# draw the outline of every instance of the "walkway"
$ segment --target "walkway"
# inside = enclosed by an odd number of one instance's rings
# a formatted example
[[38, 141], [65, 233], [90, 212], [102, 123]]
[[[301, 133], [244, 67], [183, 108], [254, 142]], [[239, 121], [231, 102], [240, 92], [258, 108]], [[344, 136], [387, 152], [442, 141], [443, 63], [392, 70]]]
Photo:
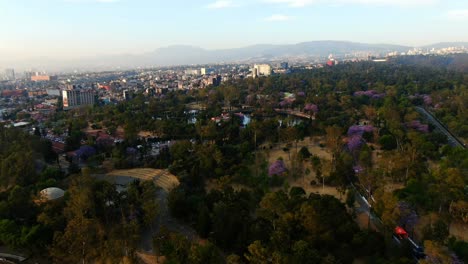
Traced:
[[277, 113], [284, 114], [285, 114], [301, 118], [312, 120], [316, 119], [315, 118], [313, 115], [309, 114], [299, 111], [297, 111], [289, 109], [280, 109], [276, 108], [274, 109]]
[[466, 148], [462, 141], [460, 140], [455, 136], [447, 129], [445, 127], [438, 119], [425, 109], [421, 107], [415, 107], [417, 111], [418, 112], [426, 117], [426, 119], [448, 138], [448, 141], [451, 146]]

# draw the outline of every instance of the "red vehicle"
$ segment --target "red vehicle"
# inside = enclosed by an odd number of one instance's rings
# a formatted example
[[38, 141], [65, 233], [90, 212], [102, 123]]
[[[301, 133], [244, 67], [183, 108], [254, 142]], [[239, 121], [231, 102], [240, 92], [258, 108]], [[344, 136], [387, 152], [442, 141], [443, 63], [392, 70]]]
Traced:
[[402, 227], [398, 226], [394, 228], [394, 234], [398, 239], [403, 240], [401, 239], [406, 239], [408, 238], [408, 234]]
[[400, 245], [404, 239], [405, 240], [406, 240], [411, 244], [413, 257], [417, 260], [422, 259], [424, 259], [426, 256], [423, 248], [415, 243], [409, 236], [407, 232], [404, 228], [398, 226], [394, 228], [393, 237]]

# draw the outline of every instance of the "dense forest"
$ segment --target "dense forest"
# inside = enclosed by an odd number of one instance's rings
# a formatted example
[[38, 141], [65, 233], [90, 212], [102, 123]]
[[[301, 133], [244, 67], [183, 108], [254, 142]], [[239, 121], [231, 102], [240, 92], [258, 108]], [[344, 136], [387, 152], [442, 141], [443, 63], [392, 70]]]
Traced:
[[[70, 161], [68, 168], [62, 167], [50, 141], [43, 138], [39, 129], [29, 133], [16, 128], [0, 127], [0, 245], [27, 254], [38, 263], [138, 263], [142, 236], [150, 231], [152, 237], [152, 252], [167, 263], [415, 263], [410, 244], [405, 241], [397, 242], [391, 237], [395, 226], [403, 226], [413, 239], [423, 246], [426, 257], [419, 263], [468, 263], [468, 243], [451, 229], [468, 226], [468, 150], [449, 145], [446, 137], [414, 107], [424, 108], [438, 118], [448, 130], [465, 143], [468, 138], [468, 72], [463, 67], [451, 68], [444, 61], [428, 66], [415, 60], [411, 62], [393, 61], [386, 63], [358, 62], [255, 79], [231, 80], [218, 87], [169, 93], [154, 98], [139, 94], [132, 100], [116, 104], [56, 112], [43, 126], [57, 134], [66, 134], [66, 150], [79, 152], [79, 162]], [[94, 177], [113, 169], [154, 168], [167, 170], [178, 178], [181, 184], [167, 194], [167, 205], [172, 218], [197, 232], [195, 239], [165, 227], [152, 225], [161, 213], [161, 201], [157, 199], [158, 187], [150, 181], [135, 181], [122, 190], [115, 185]], [[44, 203], [38, 201], [38, 193], [46, 187], [59, 187], [66, 190], [64, 198]], [[356, 199], [364, 195], [371, 204], [370, 214], [380, 221], [359, 224], [360, 207]], [[123, 141], [118, 143], [86, 134], [84, 130], [91, 127], [111, 136], [123, 135]], [[166, 148], [162, 148], [157, 155], [148, 155], [152, 140], [173, 142]], [[311, 115], [308, 120], [281, 115], [281, 111], [293, 111]], [[246, 108], [252, 120], [247, 125], [243, 123], [244, 113]], [[326, 187], [337, 190], [336, 195], [321, 193]], [[277, 149], [281, 156], [271, 162], [272, 153]], [[222, 114], [230, 114], [229, 119], [215, 122]], [[142, 130], [151, 133], [151, 139], [141, 137]], [[197, 106], [196, 113], [188, 111]]]

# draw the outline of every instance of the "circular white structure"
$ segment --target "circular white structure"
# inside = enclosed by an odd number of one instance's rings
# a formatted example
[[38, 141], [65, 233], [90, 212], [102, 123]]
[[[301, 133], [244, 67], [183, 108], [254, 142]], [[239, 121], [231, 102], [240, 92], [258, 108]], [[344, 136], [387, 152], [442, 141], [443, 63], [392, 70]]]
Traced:
[[55, 200], [63, 197], [65, 192], [65, 191], [59, 188], [53, 187], [49, 187], [51, 188], [42, 189], [44, 190], [40, 191], [40, 195], [41, 199], [43, 199], [47, 201]]

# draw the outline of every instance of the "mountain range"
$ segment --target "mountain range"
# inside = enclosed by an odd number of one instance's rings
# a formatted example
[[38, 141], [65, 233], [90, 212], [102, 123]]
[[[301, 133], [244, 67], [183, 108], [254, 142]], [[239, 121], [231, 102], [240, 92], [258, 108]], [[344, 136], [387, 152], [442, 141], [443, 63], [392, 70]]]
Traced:
[[[83, 58], [75, 60], [61, 61], [57, 60], [53, 61], [42, 58], [19, 62], [21, 61], [10, 62], [14, 65], [0, 65], [5, 67], [32, 68], [61, 70], [70, 69], [115, 69], [117, 66], [123, 69], [128, 68], [156, 66], [164, 66], [185, 65], [218, 63], [241, 62], [261, 62], [266, 61], [296, 58], [324, 58], [331, 54], [338, 57], [357, 52], [375, 54], [383, 54], [394, 51], [405, 52], [413, 48], [409, 46], [385, 44], [371, 44], [343, 41], [312, 41], [295, 44], [281, 45], [270, 45], [266, 44], [249, 46], [241, 48], [228, 49], [210, 50], [192, 46], [180, 45], [171, 46], [157, 49], [152, 52], [134, 55], [128, 54], [109, 56], [100, 56]], [[419, 47], [425, 49], [450, 47], [453, 46], [463, 46], [468, 47], [468, 42], [445, 42]]]

